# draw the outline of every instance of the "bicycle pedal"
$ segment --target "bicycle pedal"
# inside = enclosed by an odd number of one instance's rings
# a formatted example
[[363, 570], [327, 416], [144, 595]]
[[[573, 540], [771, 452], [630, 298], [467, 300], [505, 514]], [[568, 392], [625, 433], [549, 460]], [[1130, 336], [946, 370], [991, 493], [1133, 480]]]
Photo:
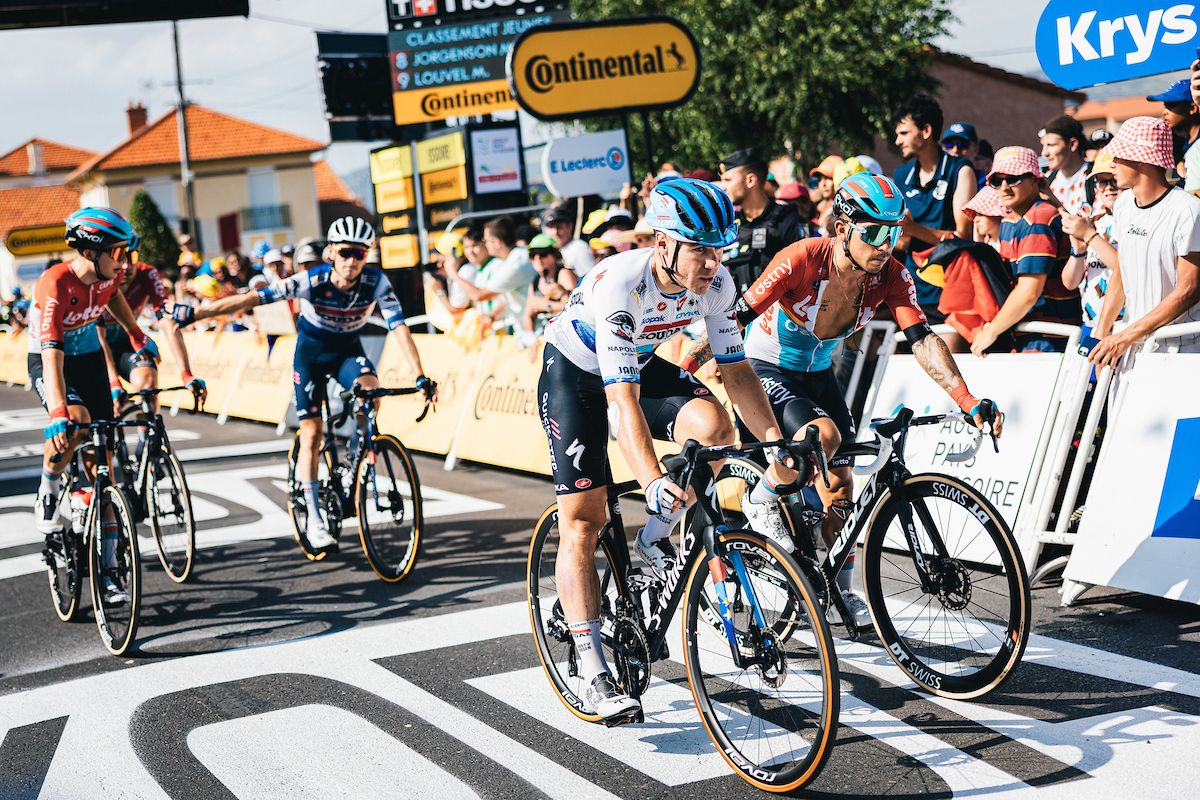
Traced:
[[645, 722], [643, 710], [638, 709], [616, 717], [601, 720], [606, 728], [611, 728], [629, 724], [640, 724]]
[[651, 574], [647, 574], [641, 567], [630, 568], [630, 570], [627, 575], [627, 582], [630, 587], [645, 590], [662, 585], [661, 581], [655, 576]]

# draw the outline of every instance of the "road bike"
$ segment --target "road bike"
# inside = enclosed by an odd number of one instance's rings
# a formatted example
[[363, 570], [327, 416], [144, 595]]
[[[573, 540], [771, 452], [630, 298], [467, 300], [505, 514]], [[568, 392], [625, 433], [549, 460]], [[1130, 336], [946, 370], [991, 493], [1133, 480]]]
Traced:
[[[814, 591], [795, 560], [773, 542], [752, 531], [729, 527], [715, 501], [712, 462], [785, 446], [799, 463], [808, 465], [811, 452], [819, 450], [816, 428], [806, 440], [705, 447], [690, 439], [679, 454], [662, 459], [673, 482], [696, 490], [698, 512], [689, 517], [681, 535], [681, 548], [661, 580], [633, 566], [621, 515], [620, 496], [641, 490], [635, 481], [608, 486], [608, 519], [600, 531], [595, 559], [601, 585], [601, 642], [617, 683], [632, 697], [640, 698], [651, 685], [651, 665], [656, 665], [660, 682], [688, 683], [706, 731], [730, 767], [748, 783], [771, 792], [789, 792], [813, 780], [827, 760], [835, 738], [839, 709], [839, 679], [832, 638]], [[582, 700], [585, 684], [557, 590], [555, 570], [558, 542], [558, 510], [552, 504], [538, 521], [530, 547], [527, 570], [528, 606], [538, 654], [547, 677], [565, 706], [581, 720], [614, 724], [644, 721], [642, 710], [617, 720], [602, 720]], [[667, 631], [682, 601], [682, 663], [670, 659]], [[780, 491], [798, 491], [801, 478]]]
[[[136, 413], [147, 421], [145, 442], [140, 442], [132, 457], [124, 437], [118, 437], [113, 468], [115, 476], [122, 487], [138, 521], [148, 521], [162, 567], [170, 579], [177, 583], [184, 583], [194, 574], [195, 556], [195, 524], [191, 496], [182, 465], [173, 449], [161, 414], [153, 409], [152, 399], [159, 394], [189, 389], [183, 385], [169, 388], [149, 389], [126, 393], [131, 402], [122, 409], [119, 416], [122, 420]], [[193, 393], [193, 406], [189, 413], [194, 414], [204, 409], [197, 393]]]
[[[779, 505], [796, 544], [795, 557], [826, 608], [834, 607], [851, 640], [862, 634], [836, 587], [836, 577], [862, 538], [861, 577], [874, 629], [888, 655], [917, 685], [936, 695], [958, 699], [975, 699], [997, 689], [1012, 673], [1022, 658], [1030, 632], [1031, 606], [1029, 580], [1014, 535], [995, 507], [968, 482], [938, 473], [912, 474], [903, 463], [908, 430], [918, 425], [967, 424], [974, 432], [972, 443], [946, 457], [955, 464], [975, 458], [984, 434], [962, 413], [915, 416], [911, 409], [900, 407], [893, 417], [871, 421], [875, 439], [843, 448], [840, 453], [856, 458], [873, 457], [871, 462], [852, 471], [865, 480], [834, 544], [821, 556], [815, 544], [824, 513], [794, 494]], [[730, 519], [742, 523], [741, 497], [761, 479], [763, 468], [749, 459], [727, 461], [717, 479], [718, 503]]]
[[[307, 538], [308, 510], [302, 483], [296, 476], [297, 459], [302, 443], [297, 431], [288, 455], [289, 512], [296, 540], [306, 557], [317, 562], [335, 549], [343, 520], [357, 517], [360, 543], [373, 571], [386, 582], [399, 582], [408, 576], [416, 562], [423, 530], [422, 498], [414, 459], [397, 437], [378, 432], [374, 398], [414, 394], [423, 390], [415, 387], [364, 389], [357, 385], [340, 395], [342, 406], [340, 413], [332, 415], [327, 397], [321, 407], [324, 430], [318, 458], [318, 504], [335, 545], [322, 549], [313, 547]], [[341, 460], [334, 431], [353, 415], [357, 423], [347, 445], [347, 460]], [[430, 407], [429, 399], [416, 421], [423, 420]]]
[[[63, 473], [60, 503], [68, 506], [70, 521], [60, 533], [47, 535], [43, 552], [55, 611], [62, 621], [72, 621], [77, 615], [85, 569], [90, 579], [92, 603], [96, 622], [103, 644], [114, 655], [125, 655], [134, 643], [139, 621], [141, 593], [140, 561], [135, 516], [119, 484], [114, 482], [110, 467], [118, 439], [125, 428], [149, 426], [146, 420], [105, 420], [91, 423], [68, 423], [67, 432], [87, 431], [91, 441], [77, 447], [69, 469]], [[105, 577], [128, 597], [122, 601], [106, 597]], [[84, 460], [94, 463], [94, 478], [86, 489]], [[55, 463], [62, 457], [51, 457]]]

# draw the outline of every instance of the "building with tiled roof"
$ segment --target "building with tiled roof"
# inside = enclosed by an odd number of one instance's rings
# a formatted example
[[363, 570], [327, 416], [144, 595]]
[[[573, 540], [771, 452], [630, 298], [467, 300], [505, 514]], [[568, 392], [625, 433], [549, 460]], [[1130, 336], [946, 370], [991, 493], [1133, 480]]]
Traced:
[[370, 213], [365, 209], [361, 201], [325, 160], [314, 162], [314, 170], [316, 181], [316, 189], [322, 228], [327, 228], [337, 218], [348, 215], [369, 217]]
[[53, 185], [0, 188], [0, 294], [8, 296], [14, 284], [29, 290], [51, 256], [67, 255], [70, 251], [66, 246], [64, 219], [80, 207], [78, 190], [60, 184]]
[[[186, 105], [190, 164], [201, 248], [206, 255], [233, 249], [246, 250], [262, 239], [275, 245], [322, 234], [312, 155], [326, 147], [324, 143], [218, 112], [195, 104]], [[80, 190], [84, 205], [109, 205], [126, 214], [138, 189], [150, 195], [177, 232], [186, 227], [186, 208], [180, 176], [178, 114], [174, 108], [151, 122], [141, 106], [128, 107], [129, 136], [116, 146], [83, 162], [67, 178], [68, 184]]]
[[95, 152], [35, 137], [0, 155], [0, 189], [13, 187], [61, 184], [69, 174], [81, 165], [95, 157]]

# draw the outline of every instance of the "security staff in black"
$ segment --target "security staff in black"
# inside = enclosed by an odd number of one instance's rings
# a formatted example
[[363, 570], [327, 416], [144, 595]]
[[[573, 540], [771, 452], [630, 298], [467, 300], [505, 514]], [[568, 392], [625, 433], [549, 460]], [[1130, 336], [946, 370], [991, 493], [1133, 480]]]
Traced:
[[724, 263], [733, 277], [739, 292], [745, 292], [780, 250], [806, 236], [799, 216], [791, 206], [776, 203], [765, 191], [768, 171], [766, 161], [757, 149], [745, 149], [734, 152], [720, 162], [720, 183], [738, 208], [736, 218], [739, 228], [738, 240], [726, 249]]

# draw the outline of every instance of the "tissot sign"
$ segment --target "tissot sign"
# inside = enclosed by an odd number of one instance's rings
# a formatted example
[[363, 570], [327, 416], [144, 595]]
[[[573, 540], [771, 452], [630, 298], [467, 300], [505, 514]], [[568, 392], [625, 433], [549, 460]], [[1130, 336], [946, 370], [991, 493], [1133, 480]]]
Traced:
[[435, 17], [445, 20], [463, 19], [487, 15], [503, 15], [552, 6], [557, 4], [546, 0], [389, 0], [387, 8], [389, 23], [405, 25], [416, 22], [432, 21]]
[[521, 106], [538, 119], [564, 119], [631, 111], [669, 108], [685, 102], [695, 90], [700, 74], [700, 49], [687, 27], [667, 16], [545, 25], [526, 31], [514, 44], [507, 61], [508, 83]]
[[1050, 0], [1039, 21], [1036, 33], [1036, 51], [1042, 69], [1053, 82], [1067, 89], [1075, 89], [1188, 68], [1196, 55], [1200, 3], [1173, 3], [1168, 0]]

